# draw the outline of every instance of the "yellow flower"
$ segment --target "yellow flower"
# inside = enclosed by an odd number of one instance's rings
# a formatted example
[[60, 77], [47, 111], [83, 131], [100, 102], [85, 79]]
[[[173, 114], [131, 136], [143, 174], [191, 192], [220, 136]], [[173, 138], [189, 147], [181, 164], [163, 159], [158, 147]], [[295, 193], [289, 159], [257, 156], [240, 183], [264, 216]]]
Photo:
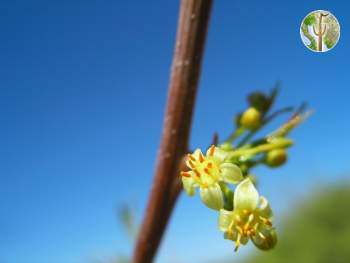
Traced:
[[232, 211], [221, 209], [219, 215], [219, 229], [223, 232], [225, 238], [235, 241], [235, 250], [236, 252], [241, 244], [245, 245], [250, 238], [259, 249], [266, 250], [273, 248], [277, 242], [277, 238], [275, 230], [272, 226], [272, 211], [267, 200], [262, 196], [259, 197], [259, 195], [252, 182], [247, 178], [240, 183], [235, 190], [233, 202], [234, 202], [234, 210]]
[[207, 151], [205, 157], [199, 148], [193, 154], [189, 154], [186, 163], [190, 170], [186, 172], [181, 172], [182, 180], [184, 188], [187, 194], [191, 196], [195, 195], [195, 188], [199, 187], [201, 198], [205, 205], [213, 209], [218, 210], [222, 208], [224, 204], [223, 194], [219, 184], [222, 181], [227, 183], [236, 184], [243, 179], [242, 173], [240, 169], [237, 165], [224, 161], [228, 153], [212, 145]]

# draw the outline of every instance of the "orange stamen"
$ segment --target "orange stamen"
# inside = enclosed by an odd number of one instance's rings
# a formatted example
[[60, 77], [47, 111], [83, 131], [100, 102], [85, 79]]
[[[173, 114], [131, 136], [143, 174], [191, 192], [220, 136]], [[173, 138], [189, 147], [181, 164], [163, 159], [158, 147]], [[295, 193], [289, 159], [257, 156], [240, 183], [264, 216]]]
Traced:
[[212, 156], [213, 156], [215, 151], [215, 147], [216, 146], [212, 145], [209, 150], [209, 155]]
[[183, 172], [183, 170], [180, 174], [181, 176], [186, 177], [191, 177], [191, 174], [188, 172]]
[[194, 169], [193, 172], [195, 172], [196, 176], [199, 177], [200, 177], [200, 172], [199, 174], [198, 170]]
[[199, 155], [199, 160], [202, 164], [203, 163], [205, 159], [204, 158], [203, 154], [201, 152]]
[[250, 236], [254, 236], [256, 233], [255, 229], [252, 228], [250, 231]]
[[195, 164], [190, 160], [189, 159], [189, 164], [192, 169], [195, 168]]
[[272, 222], [269, 220], [265, 218], [260, 216], [260, 218], [263, 222], [264, 224], [270, 226], [271, 227], [272, 226]]
[[237, 231], [238, 230], [240, 235], [243, 235], [243, 229], [242, 231], [241, 227], [236, 227]]
[[194, 162], [197, 160], [190, 154], [188, 154], [188, 158], [192, 161]]

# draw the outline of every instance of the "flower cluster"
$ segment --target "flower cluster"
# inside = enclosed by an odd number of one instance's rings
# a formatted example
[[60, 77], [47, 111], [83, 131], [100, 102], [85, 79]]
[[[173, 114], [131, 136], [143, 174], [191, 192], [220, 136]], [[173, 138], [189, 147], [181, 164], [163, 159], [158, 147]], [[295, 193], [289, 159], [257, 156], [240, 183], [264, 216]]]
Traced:
[[193, 196], [198, 188], [202, 202], [209, 208], [218, 211], [218, 229], [224, 233], [224, 238], [235, 242], [235, 252], [241, 246], [251, 240], [256, 247], [263, 250], [268, 250], [276, 246], [277, 240], [276, 231], [272, 224], [273, 213], [267, 199], [259, 194], [256, 188], [256, 177], [251, 173], [251, 169], [260, 164], [270, 167], [278, 167], [287, 162], [287, 148], [293, 145], [293, 141], [287, 138], [288, 133], [307, 117], [309, 113], [303, 114], [304, 106], [300, 107], [293, 113], [291, 117], [276, 130], [267, 136], [256, 140], [251, 140], [255, 133], [278, 115], [293, 110], [289, 107], [281, 109], [267, 116], [278, 92], [274, 89], [269, 96], [259, 92], [253, 93], [248, 97], [249, 105], [248, 110], [236, 116], [236, 128], [226, 141], [217, 146], [212, 145], [204, 155], [200, 149], [195, 150], [192, 154], [188, 154], [186, 159], [187, 171], [182, 171], [181, 176], [184, 189], [189, 196]]
[[[199, 148], [192, 154], [188, 154], [186, 163], [190, 170], [185, 172], [181, 172], [182, 180], [185, 191], [190, 196], [195, 195], [195, 188], [199, 188], [200, 195], [201, 199], [206, 206], [212, 209], [219, 211], [219, 229], [224, 232], [224, 238], [232, 240], [236, 242], [236, 251], [241, 244], [245, 245], [250, 237], [257, 247], [261, 249], [271, 249], [276, 243], [276, 236], [274, 228], [272, 226], [272, 211], [266, 198], [260, 197], [255, 187], [250, 178], [244, 179], [241, 169], [235, 164], [229, 162], [229, 153], [219, 148], [212, 145], [204, 156]], [[233, 211], [224, 209], [225, 205], [225, 201], [228, 197], [227, 188], [223, 184], [237, 185], [233, 198], [227, 202], [233, 202]]]

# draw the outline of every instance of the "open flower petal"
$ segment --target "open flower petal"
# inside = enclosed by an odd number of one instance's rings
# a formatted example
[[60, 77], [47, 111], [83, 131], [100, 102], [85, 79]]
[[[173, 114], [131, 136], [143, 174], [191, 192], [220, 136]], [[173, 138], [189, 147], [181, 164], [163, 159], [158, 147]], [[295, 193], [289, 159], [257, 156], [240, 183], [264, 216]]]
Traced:
[[193, 196], [195, 193], [195, 182], [192, 176], [190, 177], [184, 177], [183, 175], [182, 180], [184, 189], [189, 196]]
[[233, 221], [234, 217], [234, 213], [232, 211], [228, 211], [223, 209], [221, 209], [219, 213], [219, 217], [218, 224], [220, 230], [224, 232], [226, 232], [229, 228]]
[[[222, 162], [225, 160], [228, 154], [229, 153], [217, 147], [215, 147], [215, 150], [213, 154], [214, 158]], [[207, 155], [209, 153], [210, 149], [207, 151]]]
[[239, 183], [235, 191], [234, 196], [234, 209], [241, 210], [254, 211], [257, 207], [258, 202], [259, 198], [258, 192], [249, 178], [247, 178], [240, 183]]
[[222, 208], [223, 208], [224, 203], [223, 196], [221, 189], [218, 183], [217, 183], [205, 188], [200, 188], [200, 195], [203, 202], [206, 206], [210, 208], [215, 210], [219, 210]]
[[240, 243], [244, 245], [247, 244], [248, 240], [249, 242], [249, 237], [247, 236], [241, 236], [240, 241]]
[[259, 207], [258, 209], [260, 213], [259, 214], [263, 217], [270, 220], [272, 218], [273, 214], [272, 210], [267, 199], [265, 197], [261, 196], [260, 195], [259, 203]]
[[235, 228], [231, 231], [226, 231], [224, 234], [224, 238], [227, 239], [234, 241], [236, 241], [238, 237], [239, 233], [237, 229]]
[[193, 155], [197, 160], [199, 157], [202, 153], [202, 152], [199, 148], [197, 149], [193, 152]]
[[[201, 154], [201, 150], [199, 148], [195, 150], [192, 155], [194, 159], [198, 159]], [[194, 162], [192, 161], [188, 158], [187, 157], [186, 163], [187, 167], [193, 169]], [[191, 156], [191, 154], [188, 155]]]
[[220, 167], [222, 174], [223, 181], [228, 182], [226, 183], [236, 184], [240, 182], [243, 178], [243, 176], [241, 170], [237, 165], [230, 163], [224, 163], [220, 165]]

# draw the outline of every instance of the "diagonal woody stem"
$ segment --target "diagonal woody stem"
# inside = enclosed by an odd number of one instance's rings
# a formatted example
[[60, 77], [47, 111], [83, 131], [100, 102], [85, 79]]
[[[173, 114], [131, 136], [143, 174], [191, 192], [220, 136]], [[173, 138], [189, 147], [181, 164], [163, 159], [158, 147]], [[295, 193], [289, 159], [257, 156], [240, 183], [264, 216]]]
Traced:
[[188, 149], [188, 143], [197, 88], [207, 30], [210, 15], [212, 0], [181, 0], [180, 10], [176, 40], [175, 52], [172, 64], [168, 95], [166, 110], [164, 118], [163, 130], [153, 183], [147, 207], [135, 248], [133, 258], [133, 263], [147, 263], [152, 262], [156, 253], [168, 221], [176, 201], [181, 189], [178, 173], [183, 163], [183, 158]]

